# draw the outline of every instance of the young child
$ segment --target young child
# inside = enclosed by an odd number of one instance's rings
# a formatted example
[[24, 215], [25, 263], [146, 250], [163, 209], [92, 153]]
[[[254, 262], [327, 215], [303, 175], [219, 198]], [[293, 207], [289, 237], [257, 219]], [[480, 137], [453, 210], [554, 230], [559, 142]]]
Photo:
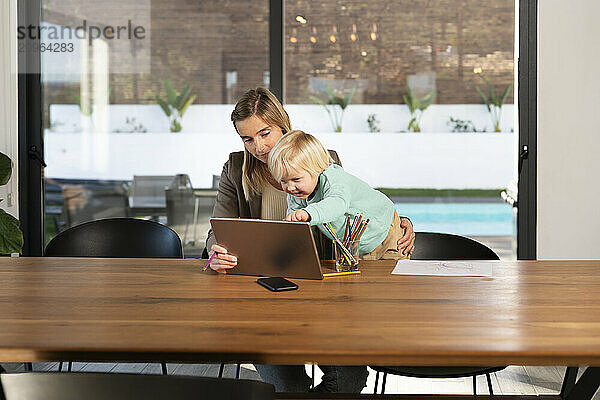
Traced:
[[407, 257], [397, 250], [397, 241], [404, 235], [404, 230], [400, 225], [400, 219], [391, 200], [380, 192], [372, 188], [365, 182], [346, 172], [339, 166], [333, 163], [327, 151], [315, 137], [298, 130], [293, 130], [282, 137], [269, 153], [268, 166], [273, 177], [281, 183], [283, 189], [287, 194], [288, 207], [286, 221], [307, 221], [316, 226], [327, 236], [333, 239], [323, 225], [330, 222], [338, 237], [344, 235], [347, 215], [352, 219], [356, 215], [363, 214], [363, 218], [370, 221], [360, 239], [359, 250], [362, 259], [370, 260], [381, 259], [402, 259]]

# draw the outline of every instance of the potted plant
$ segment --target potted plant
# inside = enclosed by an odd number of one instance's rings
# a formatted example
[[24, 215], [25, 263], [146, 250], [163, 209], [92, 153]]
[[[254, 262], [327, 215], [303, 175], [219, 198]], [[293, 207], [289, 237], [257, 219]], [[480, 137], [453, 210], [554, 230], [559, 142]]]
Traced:
[[332, 127], [335, 132], [342, 132], [342, 123], [344, 112], [353, 96], [356, 90], [356, 86], [344, 95], [337, 95], [327, 84], [326, 89], [326, 93], [328, 97], [328, 103], [314, 96], [310, 96], [312, 100], [324, 107], [328, 114]]
[[[4, 255], [14, 253], [20, 253], [23, 245], [23, 235], [19, 227], [20, 223], [18, 219], [7, 213], [4, 209], [0, 208], [0, 254]], [[0, 152], [0, 185], [6, 185], [10, 179], [12, 172], [12, 161], [8, 156]], [[0, 202], [4, 201], [0, 198]]]
[[501, 98], [497, 97], [493, 88], [488, 81], [483, 75], [479, 74], [485, 84], [487, 88], [488, 94], [484, 93], [477, 85], [476, 89], [486, 105], [491, 117], [495, 132], [501, 132], [500, 127], [500, 123], [502, 112], [502, 107], [507, 98], [510, 91], [513, 85], [512, 83], [507, 87], [503, 94]]
[[191, 87], [187, 86], [181, 93], [177, 93], [173, 88], [169, 80], [165, 78], [164, 83], [167, 95], [167, 100], [165, 101], [156, 95], [155, 99], [169, 119], [170, 132], [179, 132], [182, 130], [181, 119], [189, 106], [195, 99], [197, 95], [190, 95]]
[[426, 94], [424, 97], [420, 98], [414, 95], [414, 94], [408, 85], [406, 86], [408, 94], [408, 96], [403, 94], [403, 98], [409, 109], [411, 115], [411, 119], [408, 126], [408, 131], [417, 132], [421, 132], [420, 123], [422, 115], [425, 110], [431, 103], [435, 98], [438, 92], [433, 91]]

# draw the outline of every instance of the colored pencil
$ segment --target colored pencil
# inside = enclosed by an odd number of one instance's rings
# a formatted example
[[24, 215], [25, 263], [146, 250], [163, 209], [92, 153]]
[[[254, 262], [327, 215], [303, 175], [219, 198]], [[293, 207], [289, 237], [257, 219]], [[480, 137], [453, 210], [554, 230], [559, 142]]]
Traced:
[[323, 273], [323, 277], [328, 277], [341, 276], [348, 275], [359, 274], [362, 272], [359, 270], [355, 270], [357, 271], [351, 271], [337, 272], [327, 273]]
[[206, 264], [203, 268], [203, 271], [205, 271], [209, 266], [212, 261], [217, 253], [218, 252], [213, 252], [213, 253]]
[[369, 224], [370, 219], [367, 219], [362, 229], [362, 231], [360, 231], [358, 236], [356, 240], [360, 240], [360, 239], [362, 235], [366, 229], [368, 222]]

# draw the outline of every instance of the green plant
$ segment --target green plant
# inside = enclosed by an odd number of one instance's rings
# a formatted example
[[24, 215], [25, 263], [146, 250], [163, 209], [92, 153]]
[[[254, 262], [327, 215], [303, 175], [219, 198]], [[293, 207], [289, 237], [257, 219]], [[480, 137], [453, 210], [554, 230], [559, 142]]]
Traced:
[[436, 91], [428, 92], [424, 97], [420, 98], [416, 97], [408, 85], [406, 86], [408, 95], [403, 95], [403, 99], [408, 106], [411, 115], [411, 119], [408, 126], [407, 130], [414, 132], [421, 132], [420, 123], [423, 113], [426, 109], [436, 97], [437, 93]]
[[372, 133], [376, 132], [380, 132], [380, 129], [378, 125], [380, 121], [377, 120], [376, 115], [377, 114], [369, 114], [367, 120], [368, 125], [369, 127], [369, 131]]
[[[19, 227], [20, 223], [19, 220], [4, 211], [4, 209], [0, 208], [0, 254], [9, 254], [19, 252], [21, 251], [23, 244], [23, 235]], [[6, 185], [10, 179], [12, 172], [12, 161], [8, 156], [0, 152], [0, 185]], [[0, 199], [1, 202], [4, 199]]]
[[507, 87], [503, 94], [501, 98], [497, 96], [493, 88], [486, 78], [480, 74], [479, 75], [484, 82], [487, 88], [488, 94], [484, 93], [477, 85], [476, 88], [477, 91], [486, 105], [491, 117], [495, 132], [501, 132], [500, 127], [500, 123], [502, 112], [502, 107], [508, 96], [513, 85], [512, 83]]
[[112, 132], [119, 133], [146, 133], [147, 129], [141, 122], [137, 122], [135, 117], [130, 118], [126, 116], [126, 126], [122, 129], [117, 129]]
[[196, 97], [196, 95], [190, 95], [191, 90], [191, 86], [186, 86], [181, 93], [177, 93], [173, 88], [169, 80], [165, 78], [164, 83], [168, 100], [165, 101], [158, 96], [155, 97], [157, 102], [169, 119], [170, 127], [170, 132], [179, 132], [182, 130], [181, 119], [188, 107], [192, 104]]
[[91, 116], [93, 112], [93, 108], [91, 102], [88, 97], [86, 101], [82, 103], [82, 98], [78, 95], [73, 95], [73, 98], [75, 102], [78, 106], [81, 114], [87, 117]]
[[449, 122], [448, 120], [447, 125], [452, 127], [452, 132], [485, 132], [485, 128], [481, 130], [477, 130], [475, 126], [471, 120], [467, 120], [455, 119], [453, 117], [449, 117]]
[[319, 98], [314, 96], [309, 96], [313, 101], [323, 106], [327, 112], [332, 126], [335, 132], [342, 132], [342, 123], [344, 112], [356, 90], [354, 86], [350, 91], [343, 95], [337, 95], [327, 84], [326, 89], [326, 93], [328, 97], [327, 103]]

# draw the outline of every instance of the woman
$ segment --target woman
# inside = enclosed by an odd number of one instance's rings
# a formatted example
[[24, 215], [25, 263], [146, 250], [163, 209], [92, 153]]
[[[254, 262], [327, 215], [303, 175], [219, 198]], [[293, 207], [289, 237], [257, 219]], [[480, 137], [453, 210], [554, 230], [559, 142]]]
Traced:
[[[279, 183], [274, 180], [268, 170], [266, 163], [269, 152], [283, 134], [291, 130], [291, 124], [287, 113], [273, 94], [267, 89], [259, 87], [248, 91], [239, 99], [231, 116], [234, 127], [244, 143], [245, 151], [231, 153], [223, 168], [212, 217], [253, 218], [284, 220], [287, 208], [286, 197]], [[210, 256], [216, 250], [217, 254], [210, 265], [213, 270], [223, 273], [237, 264], [235, 257], [228, 254], [226, 249], [217, 245], [213, 232], [209, 230], [206, 246]], [[411, 254], [414, 250], [414, 232], [412, 224], [408, 218], [401, 217], [401, 225], [407, 232], [398, 242], [398, 250], [405, 254]], [[324, 259], [331, 259], [331, 244], [321, 233], [315, 235], [320, 256]], [[330, 151], [332, 157], [337, 164], [341, 165], [337, 153]]]
[[[231, 119], [237, 132], [244, 143], [245, 151], [231, 153], [223, 168], [219, 185], [213, 217], [250, 218], [281, 220], [285, 218], [287, 209], [286, 194], [270, 174], [266, 164], [269, 152], [282, 136], [291, 130], [291, 123], [288, 115], [274, 95], [268, 90], [261, 87], [247, 91], [239, 100], [232, 113]], [[324, 373], [322, 381], [314, 390], [319, 391], [359, 393], [365, 385], [368, 373], [365, 366], [320, 366]], [[302, 366], [289, 366], [255, 365], [264, 381], [274, 384], [277, 392], [306, 392], [311, 383]], [[210, 255], [217, 253], [210, 266], [213, 270], [222, 273], [236, 266], [238, 260], [217, 244], [213, 233], [210, 229], [206, 243]], [[401, 218], [401, 225], [407, 233], [398, 241], [398, 250], [405, 254], [411, 254], [414, 249], [414, 232], [411, 222], [406, 218]], [[321, 259], [331, 259], [331, 242], [315, 228], [314, 235]], [[341, 165], [338, 156], [333, 150], [329, 152], [336, 163]]]

